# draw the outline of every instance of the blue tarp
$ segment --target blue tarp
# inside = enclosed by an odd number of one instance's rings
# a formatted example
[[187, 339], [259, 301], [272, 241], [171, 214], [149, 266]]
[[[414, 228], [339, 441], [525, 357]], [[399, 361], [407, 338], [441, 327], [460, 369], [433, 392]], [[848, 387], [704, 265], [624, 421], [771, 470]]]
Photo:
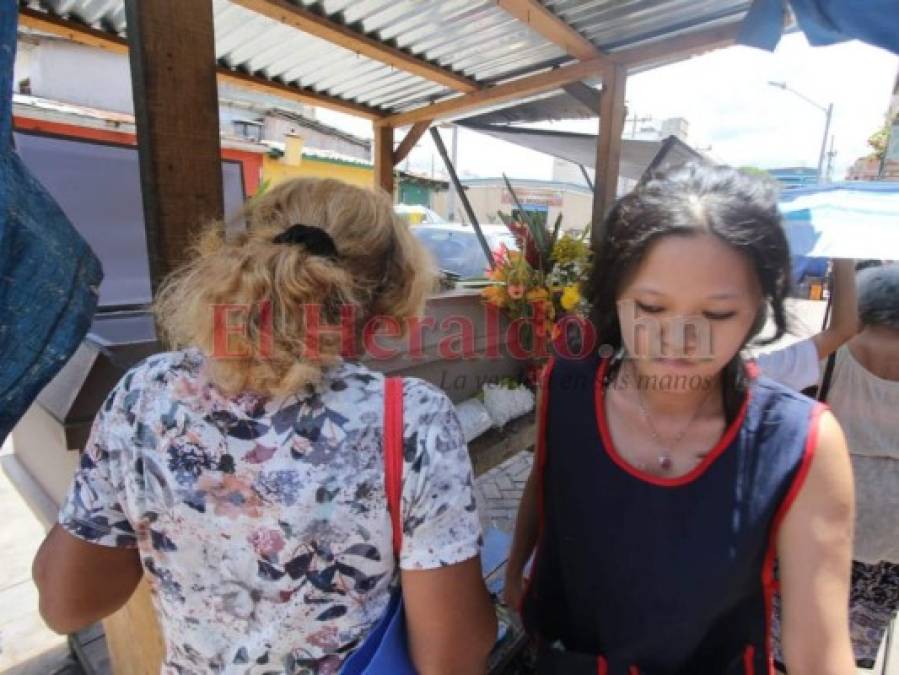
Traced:
[[779, 203], [784, 218], [792, 255], [818, 258], [841, 258], [899, 260], [899, 183], [877, 182], [844, 182], [789, 190], [782, 193]]
[[747, 45], [772, 50], [778, 45], [783, 29], [785, 11], [788, 1], [800, 28], [804, 33], [812, 46], [822, 46], [855, 39], [877, 46], [895, 53], [899, 53], [899, 0], [755, 0], [744, 22], [738, 42]]
[[72, 355], [86, 333], [95, 310], [102, 273], [99, 261], [50, 195], [28, 171], [13, 148], [12, 125], [12, 84], [17, 35], [18, 7], [16, 0], [0, 0], [0, 365], [0, 443], [4, 439], [38, 394]]

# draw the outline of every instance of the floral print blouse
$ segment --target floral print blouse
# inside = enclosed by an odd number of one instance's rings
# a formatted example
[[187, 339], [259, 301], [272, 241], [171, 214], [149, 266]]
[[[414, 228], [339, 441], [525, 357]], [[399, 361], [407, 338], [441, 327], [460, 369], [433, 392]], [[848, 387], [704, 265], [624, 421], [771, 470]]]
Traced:
[[[92, 432], [59, 518], [63, 527], [77, 537], [101, 545], [138, 548], [167, 646], [163, 673], [334, 674], [382, 615], [398, 578], [383, 479], [383, 375], [347, 360], [328, 370], [321, 385], [290, 397], [268, 398], [248, 393], [227, 398], [204, 378], [204, 358], [196, 349], [154, 355], [128, 372], [109, 395], [95, 419]], [[399, 564], [404, 569], [432, 569], [461, 562], [477, 555], [480, 537], [470, 462], [455, 408], [441, 390], [417, 378], [404, 378], [404, 472], [402, 514], [404, 535]]]

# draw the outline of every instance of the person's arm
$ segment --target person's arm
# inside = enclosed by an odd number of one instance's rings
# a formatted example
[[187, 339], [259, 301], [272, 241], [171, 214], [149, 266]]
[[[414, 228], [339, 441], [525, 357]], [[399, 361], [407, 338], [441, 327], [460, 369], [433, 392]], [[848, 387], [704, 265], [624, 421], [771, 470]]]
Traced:
[[402, 587], [411, 660], [421, 675], [474, 675], [486, 672], [488, 656], [496, 640], [497, 622], [493, 604], [482, 577], [479, 549], [481, 529], [474, 493], [473, 470], [461, 427], [453, 405], [441, 390], [409, 377], [404, 388], [405, 414], [404, 418], [406, 457], [404, 468], [402, 511], [403, 537], [400, 561]]
[[514, 535], [506, 570], [504, 592], [504, 603], [513, 610], [518, 610], [522, 602], [524, 589], [524, 569], [533, 552], [538, 536], [537, 490], [538, 486], [536, 460], [525, 486], [521, 499], [517, 515]]
[[855, 261], [848, 259], [834, 259], [833, 264], [833, 285], [830, 322], [826, 328], [812, 337], [814, 343], [817, 350], [819, 360], [825, 359], [856, 334], [859, 329], [857, 298], [855, 279]]
[[33, 561], [32, 574], [39, 593], [39, 611], [48, 627], [60, 634], [72, 634], [113, 613], [126, 603], [139, 583], [143, 572], [137, 548], [118, 548], [90, 543], [74, 536], [57, 524], [51, 529]]
[[134, 445], [131, 441], [131, 425], [124, 422], [133, 411], [134, 397], [127, 394], [142, 385], [129, 372], [109, 395], [96, 416], [77, 471], [59, 514], [59, 523], [52, 528], [37, 553], [32, 566], [32, 574], [39, 593], [39, 609], [48, 626], [60, 634], [73, 633], [116, 611], [128, 600], [143, 575], [134, 527], [129, 519], [125, 486], [133, 459]]
[[856, 672], [849, 635], [848, 608], [854, 514], [854, 489], [849, 455], [841, 429], [832, 414], [824, 411], [819, 421], [817, 444], [808, 474], [778, 533], [777, 540], [782, 603], [782, 641], [786, 667], [790, 675], [843, 675]]
[[420, 675], [480, 675], [486, 672], [488, 656], [496, 640], [497, 626], [495, 610], [482, 578], [480, 557], [476, 556], [464, 562], [436, 569], [418, 570], [402, 570], [401, 578], [411, 659]]

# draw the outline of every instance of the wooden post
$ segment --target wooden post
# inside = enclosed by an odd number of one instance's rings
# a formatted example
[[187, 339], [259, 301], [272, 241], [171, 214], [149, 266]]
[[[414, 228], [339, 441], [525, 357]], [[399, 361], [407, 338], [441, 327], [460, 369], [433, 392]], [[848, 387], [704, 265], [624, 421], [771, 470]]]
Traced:
[[592, 239], [594, 243], [602, 239], [604, 218], [616, 199], [622, 141], [622, 136], [626, 112], [625, 106], [626, 70], [619, 65], [605, 71], [600, 101], [599, 122], [599, 130], [595, 168], [595, 183], [594, 187]]
[[374, 169], [375, 185], [387, 191], [392, 197], [394, 193], [394, 146], [394, 128], [390, 126], [380, 126], [374, 125]]
[[155, 294], [161, 280], [184, 260], [198, 230], [207, 222], [224, 217], [222, 172], [212, 4], [211, 0], [152, 0], [126, 0], [125, 4], [143, 199], [152, 288]]

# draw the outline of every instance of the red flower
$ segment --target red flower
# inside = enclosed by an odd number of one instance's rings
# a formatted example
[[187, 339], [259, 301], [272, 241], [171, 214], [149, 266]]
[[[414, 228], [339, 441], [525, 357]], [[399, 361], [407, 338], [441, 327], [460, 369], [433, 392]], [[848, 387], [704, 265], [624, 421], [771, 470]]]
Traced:
[[501, 244], [497, 250], [493, 252], [493, 258], [496, 266], [500, 267], [506, 264], [508, 257], [508, 249], [505, 244]]
[[508, 295], [513, 299], [517, 300], [522, 298], [524, 296], [525, 290], [524, 286], [521, 284], [508, 284], [507, 289]]
[[532, 268], [539, 269], [540, 256], [538, 248], [529, 228], [526, 224], [514, 221], [509, 224], [509, 228], [513, 233], [518, 241], [520, 249], [524, 253], [525, 259]]

